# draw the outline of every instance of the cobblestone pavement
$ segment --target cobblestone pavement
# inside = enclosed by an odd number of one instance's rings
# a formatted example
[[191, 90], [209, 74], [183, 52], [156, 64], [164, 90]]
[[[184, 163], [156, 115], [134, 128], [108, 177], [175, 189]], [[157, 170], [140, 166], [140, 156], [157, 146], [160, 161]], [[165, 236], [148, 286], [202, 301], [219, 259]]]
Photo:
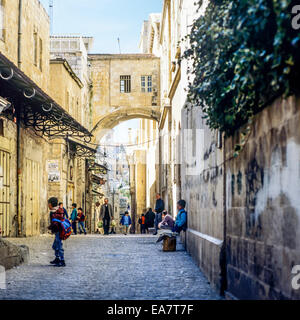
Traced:
[[129, 235], [97, 236], [91, 235], [73, 236], [64, 242], [65, 256], [67, 266], [63, 268], [56, 268], [49, 265], [49, 261], [53, 259], [53, 251], [51, 247], [53, 240], [53, 236], [48, 235], [35, 238], [19, 239], [9, 239], [15, 244], [26, 244], [30, 249], [30, 260], [29, 264], [6, 271], [7, 290], [0, 290], [0, 299], [24, 299], [28, 300], [51, 299], [73, 299], [104, 300], [109, 299], [113, 300], [130, 299], [160, 299], [164, 300], [177, 299], [193, 299], [197, 300], [220, 299], [217, 293], [212, 290], [207, 280], [200, 271], [192, 259], [184, 250], [181, 244], [177, 244], [177, 252], [163, 252], [161, 243], [155, 244], [157, 238], [151, 235], [139, 236]]

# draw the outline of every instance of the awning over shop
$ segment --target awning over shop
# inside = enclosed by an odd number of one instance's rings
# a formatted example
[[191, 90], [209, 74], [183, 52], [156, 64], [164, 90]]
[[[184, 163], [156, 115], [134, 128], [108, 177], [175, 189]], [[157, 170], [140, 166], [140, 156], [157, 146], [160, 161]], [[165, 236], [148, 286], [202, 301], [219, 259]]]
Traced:
[[95, 159], [95, 157], [97, 150], [90, 147], [77, 141], [68, 138], [67, 136], [66, 141], [68, 144], [68, 149], [71, 154], [75, 156], [80, 158], [84, 158]]
[[[31, 127], [38, 133], [50, 137], [63, 137], [67, 136], [84, 138], [85, 141], [90, 141], [92, 136], [90, 132], [78, 122], [40, 88], [16, 66], [2, 54], [0, 52], [0, 95], [12, 103], [15, 113], [18, 114], [26, 127]], [[9, 113], [8, 109], [5, 113]]]
[[104, 194], [99, 192], [95, 190], [92, 190], [93, 193], [100, 196], [100, 197], [104, 197]]
[[100, 185], [104, 185], [106, 182], [107, 181], [103, 178], [93, 174], [91, 177], [91, 181], [96, 184]]
[[94, 173], [99, 174], [106, 175], [108, 170], [107, 167], [106, 167], [95, 162], [91, 163], [90, 164], [89, 171], [93, 171]]

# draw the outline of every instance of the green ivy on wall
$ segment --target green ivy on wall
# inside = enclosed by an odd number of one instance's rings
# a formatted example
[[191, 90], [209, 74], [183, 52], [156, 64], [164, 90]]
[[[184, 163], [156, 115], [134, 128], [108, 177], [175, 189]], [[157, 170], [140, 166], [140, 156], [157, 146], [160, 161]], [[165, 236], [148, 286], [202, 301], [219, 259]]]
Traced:
[[[213, 129], [218, 129], [230, 136], [238, 128], [249, 120], [255, 114], [279, 96], [288, 96], [296, 93], [300, 88], [300, 32], [292, 28], [292, 8], [298, 1], [278, 0], [240, 0], [236, 1], [222, 0], [210, 0], [204, 15], [198, 18], [193, 24], [190, 35], [187, 37], [190, 43], [190, 49], [185, 51], [182, 58], [191, 61], [189, 71], [194, 79], [189, 86], [189, 101], [201, 107], [208, 124]], [[199, 9], [204, 1], [198, 1]]]

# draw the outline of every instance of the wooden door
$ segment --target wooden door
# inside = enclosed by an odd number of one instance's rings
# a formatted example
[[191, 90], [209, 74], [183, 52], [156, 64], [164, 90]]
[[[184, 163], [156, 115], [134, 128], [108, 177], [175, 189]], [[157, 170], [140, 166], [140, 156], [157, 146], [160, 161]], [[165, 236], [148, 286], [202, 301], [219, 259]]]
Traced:
[[0, 236], [6, 237], [10, 235], [10, 215], [9, 217], [10, 211], [9, 212], [10, 205], [10, 153], [6, 152], [7, 151], [0, 150]]
[[26, 236], [34, 236], [39, 234], [40, 230], [40, 214], [39, 210], [40, 192], [40, 172], [39, 163], [35, 161], [27, 159], [26, 162], [25, 188], [24, 192], [25, 194], [25, 203], [26, 225], [25, 230]]

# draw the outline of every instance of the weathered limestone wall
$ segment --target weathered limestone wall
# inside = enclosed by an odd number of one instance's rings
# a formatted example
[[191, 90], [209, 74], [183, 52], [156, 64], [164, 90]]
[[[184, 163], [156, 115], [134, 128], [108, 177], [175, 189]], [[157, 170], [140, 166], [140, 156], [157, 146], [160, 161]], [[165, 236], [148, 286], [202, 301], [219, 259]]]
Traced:
[[[20, 156], [21, 161], [20, 166], [20, 212], [22, 217], [20, 229], [21, 235], [26, 236], [38, 235], [41, 232], [45, 232], [48, 223], [47, 218], [47, 176], [45, 171], [46, 165], [47, 147], [48, 145], [46, 141], [38, 137], [29, 129], [21, 128]], [[7, 192], [7, 199], [9, 203], [9, 211], [5, 210], [3, 203], [1, 211], [5, 217], [0, 219], [0, 226], [2, 230], [2, 235], [14, 237], [18, 235], [17, 210], [17, 163], [16, 152], [17, 144], [16, 139], [17, 135], [16, 124], [13, 122], [3, 118], [4, 126], [4, 135], [0, 137], [0, 152], [6, 152], [9, 156], [8, 171], [1, 160], [0, 167], [1, 175], [4, 175], [6, 182], [8, 178], [8, 189], [1, 184], [0, 189], [3, 194]]]
[[[227, 183], [227, 261], [228, 291], [235, 296], [242, 299], [278, 299], [287, 298], [300, 299], [300, 291], [293, 290], [291, 283], [292, 276], [291, 271], [294, 265], [300, 264], [300, 196], [300, 132], [299, 128], [300, 118], [300, 98], [291, 97], [287, 100], [279, 99], [256, 116], [250, 138], [244, 150], [239, 157], [229, 162], [226, 169]], [[237, 132], [235, 137], [226, 140], [227, 158], [240, 137]]]
[[222, 163], [223, 157], [222, 150], [218, 148], [217, 134], [209, 130], [204, 122], [200, 108], [189, 106], [182, 111], [182, 175], [182, 198], [187, 201], [188, 223], [188, 229], [186, 233], [183, 237], [188, 251], [196, 260], [201, 270], [205, 273], [212, 285], [218, 289], [221, 289], [221, 277], [220, 260], [224, 235], [223, 234], [223, 173]]
[[72, 70], [69, 65], [65, 60], [51, 60], [50, 69], [50, 92], [54, 100], [61, 106], [75, 119], [80, 123], [82, 123], [82, 101], [81, 90], [83, 85], [79, 79]]
[[3, 266], [6, 270], [14, 267], [19, 265], [23, 263], [27, 263], [28, 261], [29, 255], [29, 251], [28, 247], [24, 246], [18, 246], [11, 243], [5, 240], [1, 239], [0, 240], [0, 266]]
[[17, 43], [18, 35], [18, 1], [5, 1], [4, 8], [5, 12], [4, 17], [4, 39], [0, 39], [0, 49], [1, 53], [5, 55], [9, 59], [17, 66], [18, 60], [18, 41]]
[[31, 236], [38, 235], [46, 232], [48, 224], [47, 187], [48, 185], [48, 179], [46, 169], [45, 171], [48, 151], [48, 144], [44, 139], [37, 137], [31, 129], [21, 129], [21, 148], [20, 152], [21, 158], [21, 203], [22, 225], [22, 235], [27, 236]]
[[[16, 189], [16, 176], [17, 172], [16, 165], [16, 125], [11, 121], [5, 118], [1, 118], [3, 121], [4, 136], [0, 136], [0, 152], [7, 152], [9, 155], [9, 165], [8, 176], [4, 177], [5, 171], [4, 165], [1, 160], [0, 168], [1, 176], [3, 176], [0, 186], [0, 191], [3, 195], [2, 185], [4, 181], [3, 180], [9, 180], [9, 194], [10, 192], [9, 214], [5, 217], [0, 217], [0, 227], [2, 231], [2, 235], [7, 236], [17, 236], [18, 229], [15, 217], [17, 212], [16, 209], [17, 202], [16, 199], [17, 190]], [[8, 228], [3, 225], [7, 224]], [[2, 207], [2, 211], [4, 211], [4, 207]]]
[[146, 158], [146, 151], [142, 150], [138, 150], [136, 151], [135, 152], [135, 167], [136, 171], [135, 175], [136, 183], [135, 181], [136, 191], [136, 211], [138, 216], [145, 212], [146, 206]]
[[[46, 92], [48, 92], [48, 85], [49, 63], [50, 57], [49, 46], [50, 42], [49, 19], [47, 12], [38, 0], [23, 0], [22, 11], [22, 24], [21, 47], [21, 70], [30, 78], [35, 82]], [[17, 66], [18, 64], [18, 31], [19, 1], [10, 1], [6, 0], [4, 9], [5, 29], [5, 35], [4, 39], [0, 40], [0, 51]], [[34, 45], [34, 39], [36, 39], [37, 46]]]
[[[50, 21], [47, 12], [40, 2], [39, 0], [23, 0], [22, 30], [22, 38], [21, 61], [22, 59], [21, 70], [31, 79], [40, 86], [41, 89], [48, 93], [49, 79], [50, 44]], [[37, 40], [37, 45], [35, 49], [34, 40], [35, 36]], [[35, 60], [35, 51], [36, 49], [36, 63]]]
[[[112, 128], [120, 123], [120, 122], [135, 118], [145, 118], [158, 120], [160, 109], [160, 62], [159, 58], [149, 55], [138, 54], [110, 55], [89, 55], [91, 66], [91, 75], [93, 86], [93, 96], [92, 100], [93, 108], [93, 126], [99, 125], [98, 131], [95, 131], [96, 139], [103, 137], [103, 133], [99, 135], [99, 131]], [[131, 93], [120, 93], [120, 76], [131, 75]], [[141, 76], [148, 76], [152, 75], [152, 92], [142, 92], [141, 83]]]

